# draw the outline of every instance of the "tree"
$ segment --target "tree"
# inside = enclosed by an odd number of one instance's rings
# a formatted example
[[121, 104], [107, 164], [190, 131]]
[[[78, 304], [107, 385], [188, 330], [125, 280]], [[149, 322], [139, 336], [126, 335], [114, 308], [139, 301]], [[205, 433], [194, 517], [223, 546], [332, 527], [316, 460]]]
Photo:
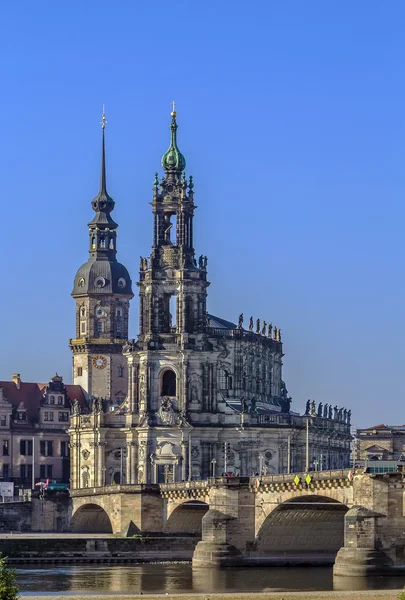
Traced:
[[18, 588], [15, 581], [15, 574], [14, 570], [9, 568], [7, 564], [7, 557], [3, 557], [0, 553], [0, 596], [1, 600], [16, 600], [18, 597]]

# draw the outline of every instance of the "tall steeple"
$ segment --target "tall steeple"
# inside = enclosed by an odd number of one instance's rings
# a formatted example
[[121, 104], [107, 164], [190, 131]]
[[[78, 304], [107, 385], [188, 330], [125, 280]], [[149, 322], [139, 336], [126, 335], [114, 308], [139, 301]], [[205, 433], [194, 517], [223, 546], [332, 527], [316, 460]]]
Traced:
[[170, 128], [171, 133], [170, 146], [162, 158], [161, 163], [164, 170], [164, 175], [159, 183], [157, 172], [154, 181], [152, 207], [154, 218], [154, 230], [152, 252], [149, 260], [142, 258], [139, 284], [140, 290], [140, 339], [153, 347], [160, 344], [167, 337], [167, 343], [173, 334], [196, 334], [204, 331], [206, 320], [206, 288], [210, 285], [207, 281], [206, 258], [196, 261], [193, 236], [194, 200], [194, 185], [192, 177], [187, 179], [185, 173], [186, 161], [178, 146], [177, 137], [177, 115], [173, 105]]
[[89, 224], [90, 242], [90, 247], [89, 251], [92, 257], [115, 259], [116, 253], [116, 230], [118, 225], [111, 216], [111, 213], [115, 207], [115, 203], [111, 196], [107, 193], [106, 173], [105, 142], [105, 135], [106, 117], [103, 111], [102, 120], [102, 145], [101, 162], [100, 189], [98, 194], [92, 201], [92, 207], [95, 212], [95, 216]]
[[118, 379], [116, 371], [120, 373], [119, 377], [123, 377], [126, 366], [122, 353], [122, 346], [128, 335], [129, 301], [133, 296], [131, 279], [127, 270], [116, 258], [117, 224], [111, 216], [115, 203], [107, 191], [106, 170], [106, 154], [105, 133], [106, 119], [104, 109], [101, 123], [102, 131], [102, 140], [100, 190], [91, 203], [95, 214], [89, 225], [89, 260], [79, 268], [75, 277], [72, 295], [76, 300], [76, 338], [70, 341], [74, 359], [74, 382], [83, 386], [89, 394], [105, 397], [116, 398], [125, 396], [128, 383], [127, 379]]

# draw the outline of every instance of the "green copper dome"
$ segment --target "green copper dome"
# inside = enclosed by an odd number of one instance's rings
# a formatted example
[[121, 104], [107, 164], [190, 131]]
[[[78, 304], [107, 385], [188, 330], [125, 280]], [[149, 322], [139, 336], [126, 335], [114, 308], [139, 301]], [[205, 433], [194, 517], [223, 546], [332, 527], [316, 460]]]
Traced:
[[167, 172], [175, 172], [180, 173], [185, 170], [186, 162], [185, 158], [178, 148], [177, 143], [177, 130], [178, 126], [176, 120], [176, 113], [174, 110], [171, 114], [172, 118], [171, 126], [171, 143], [169, 148], [162, 158], [161, 162], [163, 169]]

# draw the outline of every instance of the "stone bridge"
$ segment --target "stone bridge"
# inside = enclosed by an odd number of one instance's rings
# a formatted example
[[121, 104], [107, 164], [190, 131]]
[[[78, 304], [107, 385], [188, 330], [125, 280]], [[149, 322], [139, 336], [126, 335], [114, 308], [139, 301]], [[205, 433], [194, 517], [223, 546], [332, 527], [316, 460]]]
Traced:
[[349, 565], [351, 572], [357, 569], [358, 574], [394, 565], [405, 565], [405, 508], [404, 483], [402, 473], [389, 473], [381, 475], [368, 475], [362, 469], [340, 470], [253, 477], [212, 478], [207, 480], [155, 485], [123, 485], [75, 490], [71, 492], [73, 502], [72, 531], [131, 535], [144, 533], [189, 534], [200, 537], [193, 558], [194, 566], [204, 566], [246, 563], [261, 564], [333, 563], [338, 553], [336, 568], [346, 573]]

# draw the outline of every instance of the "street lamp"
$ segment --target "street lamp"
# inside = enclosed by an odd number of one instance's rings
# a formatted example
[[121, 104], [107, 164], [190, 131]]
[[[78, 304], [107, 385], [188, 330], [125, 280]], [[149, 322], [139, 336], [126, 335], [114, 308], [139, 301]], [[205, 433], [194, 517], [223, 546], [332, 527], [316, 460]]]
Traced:
[[216, 459], [212, 459], [211, 461], [212, 469], [212, 477], [215, 478], [216, 472]]
[[264, 458], [263, 454], [260, 454], [259, 457], [259, 474], [262, 475], [263, 475], [263, 462]]

